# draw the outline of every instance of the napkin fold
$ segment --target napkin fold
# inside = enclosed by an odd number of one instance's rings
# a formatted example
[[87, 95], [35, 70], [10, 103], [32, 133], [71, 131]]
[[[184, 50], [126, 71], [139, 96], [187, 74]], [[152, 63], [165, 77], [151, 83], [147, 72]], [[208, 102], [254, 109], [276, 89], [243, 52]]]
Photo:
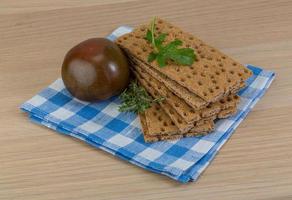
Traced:
[[[247, 86], [238, 93], [241, 98], [237, 113], [233, 116], [226, 119], [218, 120], [216, 123], [214, 132], [205, 136], [187, 138], [171, 141], [164, 141], [153, 143], [145, 143], [144, 141], [138, 116], [133, 113], [118, 112], [120, 101], [118, 97], [113, 97], [108, 100], [97, 103], [90, 103], [79, 100], [73, 97], [65, 88], [61, 79], [58, 79], [53, 83], [26, 102], [21, 105], [21, 109], [27, 113], [32, 122], [45, 126], [60, 133], [77, 138], [95, 147], [103, 150], [118, 157], [138, 166], [156, 173], [165, 175], [173, 179], [184, 183], [197, 180], [200, 175], [213, 159], [219, 150], [230, 137], [236, 128], [247, 115], [264, 94], [275, 77], [275, 73], [250, 65], [246, 66], [253, 71], [253, 76], [247, 80]], [[123, 34], [130, 32], [133, 28], [122, 26], [115, 30], [107, 37], [112, 40]]]

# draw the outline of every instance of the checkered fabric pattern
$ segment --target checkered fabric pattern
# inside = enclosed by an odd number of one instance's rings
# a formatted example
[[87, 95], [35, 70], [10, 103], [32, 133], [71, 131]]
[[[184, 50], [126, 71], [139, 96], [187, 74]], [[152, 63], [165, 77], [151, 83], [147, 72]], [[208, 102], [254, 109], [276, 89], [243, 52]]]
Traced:
[[[267, 90], [274, 78], [274, 73], [249, 65], [247, 67], [252, 70], [254, 74], [247, 82], [247, 87], [239, 92], [241, 99], [237, 114], [229, 118], [220, 120], [216, 122], [216, 127], [214, 132], [205, 136], [188, 138], [172, 141], [167, 141], [152, 143], [145, 143], [143, 137], [138, 116], [133, 113], [122, 113], [118, 111], [120, 103], [119, 97], [112, 97], [111, 99], [97, 103], [90, 103], [79, 100], [71, 96], [69, 92], [65, 89], [63, 82], [60, 78], [26, 102], [21, 107], [22, 110], [28, 113], [30, 119], [34, 122], [52, 129], [60, 133], [80, 139], [97, 148], [101, 149], [129, 162], [150, 171], [165, 175], [180, 182], [184, 183], [197, 180], [199, 176], [210, 163], [219, 150], [232, 134], [237, 127]], [[123, 26], [115, 30], [108, 38], [113, 40], [117, 37], [132, 30], [130, 27]]]

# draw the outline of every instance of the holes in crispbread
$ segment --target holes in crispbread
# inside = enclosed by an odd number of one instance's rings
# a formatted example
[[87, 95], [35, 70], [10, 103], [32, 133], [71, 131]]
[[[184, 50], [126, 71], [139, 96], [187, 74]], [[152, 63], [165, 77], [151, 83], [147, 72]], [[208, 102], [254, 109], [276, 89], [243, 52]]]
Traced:
[[159, 115], [157, 119], [160, 121], [162, 121], [162, 117], [160, 116]]
[[163, 124], [163, 126], [167, 127], [168, 125], [166, 121], [164, 121]]
[[160, 109], [160, 108], [157, 104], [155, 107], [156, 111], [159, 111]]

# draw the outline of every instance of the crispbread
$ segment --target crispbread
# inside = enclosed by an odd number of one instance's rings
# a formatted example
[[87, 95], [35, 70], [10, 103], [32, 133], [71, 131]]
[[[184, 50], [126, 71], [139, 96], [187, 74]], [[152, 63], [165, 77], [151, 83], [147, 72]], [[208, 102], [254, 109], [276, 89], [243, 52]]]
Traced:
[[[133, 70], [138, 80], [147, 91], [155, 98], [164, 97], [166, 102], [173, 108], [174, 112], [178, 113], [175, 115], [171, 114], [170, 116], [175, 123], [179, 119], [173, 119], [178, 114], [182, 120], [188, 124], [192, 122], [196, 122], [202, 118], [205, 118], [217, 114], [220, 110], [225, 109], [231, 106], [233, 106], [237, 103], [239, 99], [237, 95], [232, 95], [225, 97], [221, 100], [217, 102], [211, 103], [206, 107], [199, 110], [194, 110], [180, 98], [175, 95], [170, 91], [166, 88], [164, 84], [159, 83], [156, 79], [146, 72], [143, 73], [141, 69], [135, 68]], [[168, 113], [168, 108], [165, 109], [165, 107], [162, 103], [162, 108]]]
[[235, 114], [237, 111], [237, 109], [235, 105], [234, 107], [230, 107], [226, 109], [222, 110], [218, 113], [217, 117], [221, 119], [226, 118], [230, 116]]
[[[221, 110], [221, 108], [229, 107], [230, 105], [224, 107], [224, 104], [231, 104], [235, 105], [237, 100], [235, 98], [233, 101], [233, 96], [229, 97], [227, 102], [227, 97], [222, 100], [224, 100], [223, 105], [219, 102], [212, 103], [204, 109], [198, 111], [190, 110], [192, 108], [187, 108], [186, 104], [184, 108], [182, 106], [184, 102], [180, 98], [172, 98], [176, 96], [166, 96], [168, 91], [164, 91], [163, 84], [159, 85], [154, 85], [155, 81], [154, 78], [150, 79], [147, 79], [146, 76], [142, 76], [145, 74], [140, 74], [134, 70], [136, 77], [141, 85], [155, 98], [165, 97], [165, 100], [160, 102], [159, 103], [162, 109], [167, 113], [170, 118], [178, 128], [181, 133], [185, 133], [190, 130], [194, 126], [193, 122], [196, 122], [202, 118], [206, 118], [212, 116], [216, 116]], [[196, 114], [196, 118], [191, 120], [187, 121], [188, 119], [183, 117], [194, 114]], [[180, 111], [183, 113], [181, 117]], [[160, 88], [159, 91], [155, 88]]]
[[[199, 39], [187, 33], [163, 20], [159, 19], [157, 22], [156, 28], [157, 32], [167, 33], [166, 41], [167, 43], [175, 39], [179, 39], [183, 41], [183, 46], [194, 48], [198, 58], [191, 67], [183, 66], [178, 66], [170, 61], [167, 66], [160, 68], [156, 62], [157, 61], [152, 62], [150, 66], [195, 94], [208, 102], [215, 102], [227, 93], [234, 90], [238, 90], [241, 84], [240, 83], [245, 80], [251, 75], [251, 71], [246, 68], [242, 65], [222, 53], [216, 49], [206, 44]], [[118, 45], [129, 52], [133, 56], [146, 63], [147, 63], [147, 58], [150, 52], [152, 52], [152, 45], [144, 39], [148, 26], [144, 25], [137, 27], [133, 32], [124, 35], [117, 39], [117, 43]]]
[[136, 77], [143, 87], [155, 98], [164, 97], [168, 104], [170, 104], [172, 107], [181, 117], [184, 120], [188, 123], [191, 123], [199, 120], [200, 118], [200, 112], [193, 109], [181, 99], [175, 95], [164, 86], [164, 84], [160, 84], [153, 78], [146, 73], [141, 73], [140, 69], [137, 68], [135, 71], [135, 69], [133, 70], [136, 76]]
[[145, 121], [143, 124], [148, 128], [146, 129], [142, 131], [145, 132], [145, 131], [150, 135], [166, 134], [170, 135], [179, 133], [179, 129], [178, 128], [170, 118], [161, 108], [158, 103], [153, 103], [151, 107], [146, 110], [143, 115], [144, 115]]
[[236, 103], [234, 107], [230, 107], [226, 110], [222, 110], [218, 113], [212, 116], [207, 117], [200, 120], [196, 122], [194, 126], [188, 132], [182, 133], [171, 119], [167, 113], [161, 108], [159, 104], [155, 103], [143, 113], [139, 114], [142, 128], [143, 135], [146, 142], [151, 142], [163, 140], [167, 140], [178, 139], [182, 137], [186, 137], [206, 134], [210, 132], [214, 129], [214, 121], [216, 117], [220, 118], [224, 118], [228, 117], [236, 112]]
[[[152, 80], [160, 83], [156, 83], [162, 86], [164, 85], [173, 95], [173, 96], [177, 96], [182, 99], [190, 106], [195, 110], [201, 109], [206, 107], [209, 103], [201, 99], [201, 98], [190, 92], [183, 87], [167, 78], [165, 79], [162, 77], [160, 72], [154, 72], [153, 74], [153, 69], [149, 68], [146, 64], [134, 58], [131, 58], [131, 60], [132, 68], [137, 71], [141, 73], [139, 74], [143, 74], [147, 77], [150, 77]], [[226, 104], [222, 104], [223, 108], [222, 109], [226, 109], [231, 102], [227, 102]], [[230, 91], [230, 92], [229, 96], [233, 96], [238, 90], [233, 90], [235, 91]], [[240, 87], [239, 89], [245, 86], [245, 85], [244, 81], [240, 83]], [[227, 95], [226, 96], [222, 98], [221, 102], [224, 102], [224, 99], [226, 99]], [[235, 96], [236, 99], [239, 100], [238, 96]], [[203, 117], [207, 117], [204, 115], [203, 113]], [[143, 66], [145, 67], [140, 67]]]
[[[139, 115], [140, 116], [140, 120], [142, 127], [144, 139], [147, 142], [153, 142], [163, 140], [173, 140], [178, 139], [184, 137], [188, 137], [195, 136], [204, 135], [208, 133], [214, 129], [214, 122], [211, 120], [213, 119], [206, 120], [198, 126], [193, 130], [189, 132], [183, 134], [178, 131], [178, 130], [175, 132], [173, 127], [166, 128], [164, 133], [160, 133], [154, 134], [150, 132], [147, 126], [147, 121], [144, 113]], [[167, 128], [167, 132], [166, 130]]]
[[168, 78], [164, 75], [158, 71], [152, 68], [143, 62], [133, 57], [129, 57], [134, 66], [141, 70], [141, 72], [149, 73], [149, 74], [160, 82], [164, 84], [169, 90], [177, 96], [185, 100], [186, 103], [190, 105], [193, 109], [198, 110], [202, 108], [208, 104], [209, 103], [203, 100], [203, 99], [199, 97], [195, 94], [190, 92], [185, 88], [178, 84], [174, 81]]

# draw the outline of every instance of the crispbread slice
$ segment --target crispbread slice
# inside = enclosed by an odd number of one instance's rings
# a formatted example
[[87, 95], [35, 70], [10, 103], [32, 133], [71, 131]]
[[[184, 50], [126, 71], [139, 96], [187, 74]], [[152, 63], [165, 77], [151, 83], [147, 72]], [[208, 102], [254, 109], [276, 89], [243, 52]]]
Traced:
[[[240, 83], [245, 80], [251, 75], [251, 71], [239, 63], [190, 34], [184, 32], [180, 29], [161, 19], [158, 19], [155, 31], [168, 34], [165, 42], [169, 43], [175, 39], [179, 39], [183, 41], [183, 46], [195, 49], [198, 59], [191, 67], [183, 66], [179, 66], [171, 62], [166, 66], [162, 68], [159, 67], [156, 61], [152, 62], [149, 66], [150, 66], [158, 71], [208, 102], [215, 102], [227, 93], [231, 91], [236, 90], [240, 87]], [[144, 38], [149, 25], [141, 25], [132, 32], [124, 35], [117, 39], [117, 43], [118, 45], [129, 52], [133, 56], [146, 63], [149, 53], [153, 51], [152, 46]]]

